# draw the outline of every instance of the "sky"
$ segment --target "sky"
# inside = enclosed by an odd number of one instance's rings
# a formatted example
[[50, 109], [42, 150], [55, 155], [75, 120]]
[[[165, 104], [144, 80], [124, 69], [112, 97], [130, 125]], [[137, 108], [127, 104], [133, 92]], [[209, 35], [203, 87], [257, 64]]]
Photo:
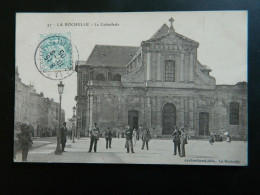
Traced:
[[[216, 78], [217, 84], [235, 84], [241, 81], [247, 81], [247, 11], [206, 11], [202, 12], [151, 12], [119, 13], [16, 13], [16, 64], [21, 79], [23, 83], [28, 84], [33, 83], [37, 92], [43, 92], [45, 97], [53, 98], [57, 102], [59, 101], [58, 86], [59, 81], [52, 80], [42, 76], [36, 67], [34, 61], [34, 53], [41, 40], [41, 35], [57, 33], [70, 33], [72, 43], [77, 47], [79, 54], [79, 60], [86, 60], [96, 44], [111, 45], [134, 46], [140, 46], [141, 42], [149, 39], [164, 23], [170, 26], [169, 17], [174, 19], [173, 25], [176, 32], [196, 41], [199, 45], [197, 56], [201, 64], [206, 65], [213, 71], [209, 74]], [[71, 117], [73, 113], [72, 109], [76, 104], [74, 98], [77, 92], [77, 76], [75, 71], [71, 76], [62, 80], [65, 86], [62, 98], [62, 107], [65, 111], [66, 118]], [[88, 23], [90, 26], [64, 26], [64, 23]], [[101, 24], [109, 23], [118, 24], [118, 26], [101, 26]], [[63, 26], [56, 25], [62, 23]], [[94, 25], [99, 23], [99, 27]]]

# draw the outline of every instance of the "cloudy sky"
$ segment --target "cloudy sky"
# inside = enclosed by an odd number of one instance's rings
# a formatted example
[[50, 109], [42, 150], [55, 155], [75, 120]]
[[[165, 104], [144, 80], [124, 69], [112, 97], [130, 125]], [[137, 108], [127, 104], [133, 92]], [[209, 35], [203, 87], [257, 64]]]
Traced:
[[[59, 99], [57, 87], [58, 82], [44, 77], [38, 71], [34, 62], [34, 54], [37, 47], [41, 40], [40, 35], [45, 34], [70, 32], [72, 43], [78, 48], [80, 60], [87, 60], [87, 59], [95, 44], [111, 45], [140, 46], [141, 41], [147, 40], [165, 23], [169, 26], [169, 18], [173, 17], [175, 21], [173, 24], [176, 32], [194, 40], [199, 42], [198, 55], [198, 60], [212, 69], [211, 75], [215, 77], [217, 84], [235, 84], [240, 81], [247, 81], [247, 11], [218, 11], [216, 12], [164, 12], [110, 13], [17, 13], [16, 17], [16, 64], [22, 81], [26, 84], [33, 82], [37, 92], [43, 92], [45, 97], [54, 98], [57, 103]], [[75, 100], [77, 84], [76, 71], [70, 76], [62, 81], [65, 85], [63, 97], [62, 106], [65, 110], [67, 118], [72, 116], [72, 107], [76, 104]], [[56, 26], [61, 23], [88, 23], [92, 26]], [[95, 24], [108, 23], [116, 23], [120, 26], [95, 26]]]

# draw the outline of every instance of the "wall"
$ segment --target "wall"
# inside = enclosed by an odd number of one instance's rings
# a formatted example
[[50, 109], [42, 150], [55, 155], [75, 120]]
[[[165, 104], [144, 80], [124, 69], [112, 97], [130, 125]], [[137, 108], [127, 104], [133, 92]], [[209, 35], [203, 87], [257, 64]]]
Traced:
[[[189, 135], [199, 137], [199, 112], [209, 112], [209, 133], [219, 133], [219, 129], [223, 128], [231, 133], [232, 138], [237, 139], [245, 139], [247, 128], [247, 108], [246, 104], [247, 100], [246, 93], [232, 85], [228, 90], [220, 89], [201, 90], [195, 89], [175, 89], [143, 87], [135, 87], [133, 83], [131, 88], [129, 82], [127, 87], [123, 86], [112, 86], [108, 87], [108, 82], [104, 88], [100, 83], [97, 85], [93, 85], [91, 89], [93, 93], [92, 118], [92, 125], [96, 122], [103, 132], [108, 126], [114, 130], [118, 130], [122, 131], [128, 123], [128, 110], [135, 110], [139, 112], [139, 123], [144, 127], [150, 127], [152, 135], [161, 135], [163, 126], [162, 121], [163, 106], [167, 103], [171, 103], [175, 105], [176, 109], [176, 124], [179, 126], [185, 126]], [[229, 125], [229, 103], [234, 100], [240, 102], [240, 124], [236, 126]], [[80, 109], [85, 109], [88, 117], [90, 116], [87, 107]]]
[[[38, 94], [32, 85], [25, 85], [21, 80], [18, 73], [18, 69], [16, 67], [15, 84], [15, 123], [19, 121], [33, 126], [34, 130], [34, 136], [40, 136], [42, 129], [47, 129], [49, 128], [53, 130], [58, 127], [59, 113], [59, 103], [54, 102], [53, 99], [45, 98], [43, 93]], [[65, 119], [65, 112], [64, 117]]]

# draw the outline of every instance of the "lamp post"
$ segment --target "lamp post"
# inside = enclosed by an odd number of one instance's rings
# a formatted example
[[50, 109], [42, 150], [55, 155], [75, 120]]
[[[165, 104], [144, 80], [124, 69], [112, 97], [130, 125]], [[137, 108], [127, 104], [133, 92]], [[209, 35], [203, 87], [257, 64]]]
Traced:
[[61, 80], [60, 83], [58, 85], [58, 90], [60, 97], [60, 102], [59, 117], [59, 121], [57, 135], [57, 146], [55, 152], [56, 155], [61, 155], [62, 153], [60, 146], [61, 142], [60, 126], [61, 124], [60, 125], [61, 121], [61, 101], [64, 87], [64, 83], [63, 85]]
[[75, 114], [76, 108], [74, 105], [73, 110], [73, 117], [72, 130], [72, 142], [75, 143], [74, 139], [75, 129], [75, 121], [76, 117]]

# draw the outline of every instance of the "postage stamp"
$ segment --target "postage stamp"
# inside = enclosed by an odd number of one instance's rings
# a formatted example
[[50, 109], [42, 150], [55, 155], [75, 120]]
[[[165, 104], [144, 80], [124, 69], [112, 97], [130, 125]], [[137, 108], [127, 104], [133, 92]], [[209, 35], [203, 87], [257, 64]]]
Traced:
[[36, 67], [42, 75], [50, 79], [55, 80], [61, 80], [69, 76], [74, 72], [74, 68], [75, 60], [78, 60], [78, 51], [76, 47], [72, 43], [70, 40], [70, 33], [64, 33], [60, 34], [56, 34], [40, 35], [41, 40], [42, 40], [36, 49], [34, 58]]

